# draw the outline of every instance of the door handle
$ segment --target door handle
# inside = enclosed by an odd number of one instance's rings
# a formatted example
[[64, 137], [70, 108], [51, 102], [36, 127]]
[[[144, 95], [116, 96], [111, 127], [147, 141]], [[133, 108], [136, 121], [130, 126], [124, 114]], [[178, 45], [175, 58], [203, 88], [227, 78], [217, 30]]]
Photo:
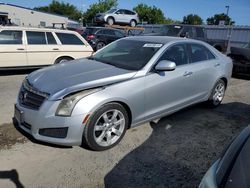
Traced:
[[26, 50], [23, 48], [17, 48], [17, 50]]
[[215, 66], [216, 67], [220, 66], [220, 63], [216, 63]]
[[53, 48], [53, 50], [59, 50], [59, 48]]
[[194, 73], [190, 71], [186, 71], [183, 75], [183, 76], [187, 77], [192, 75]]

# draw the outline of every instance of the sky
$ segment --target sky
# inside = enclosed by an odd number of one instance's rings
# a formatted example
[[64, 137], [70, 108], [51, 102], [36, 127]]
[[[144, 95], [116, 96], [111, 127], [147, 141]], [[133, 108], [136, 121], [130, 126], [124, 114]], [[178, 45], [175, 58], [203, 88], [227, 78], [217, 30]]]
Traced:
[[[229, 11], [229, 15], [236, 23], [236, 25], [250, 25], [250, 0], [142, 0], [118, 0], [118, 7], [120, 8], [133, 9], [136, 5], [140, 3], [144, 3], [151, 6], [155, 6], [161, 9], [164, 13], [166, 18], [169, 18], [182, 21], [183, 17], [189, 14], [198, 14], [205, 22], [208, 17], [215, 15], [213, 14], [222, 13], [226, 13], [226, 6], [230, 6]], [[0, 2], [12, 4], [32, 8], [39, 6], [44, 6], [49, 4], [53, 0], [0, 0]], [[86, 11], [92, 3], [98, 2], [98, 0], [59, 0], [64, 2], [68, 2], [75, 5], [79, 10]]]

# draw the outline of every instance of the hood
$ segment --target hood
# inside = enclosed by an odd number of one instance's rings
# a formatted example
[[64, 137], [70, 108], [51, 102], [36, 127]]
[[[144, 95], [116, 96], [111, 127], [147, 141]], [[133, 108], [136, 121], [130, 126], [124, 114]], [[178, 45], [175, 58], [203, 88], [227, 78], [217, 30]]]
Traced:
[[27, 78], [30, 84], [36, 89], [43, 92], [50, 94], [49, 100], [54, 100], [59, 99], [66, 95], [70, 93], [75, 92], [86, 89], [103, 86], [114, 83], [119, 82], [132, 78], [137, 72], [118, 68], [111, 65], [106, 64], [92, 60], [84, 59], [80, 59], [55, 65], [42, 69], [36, 71], [30, 74]]

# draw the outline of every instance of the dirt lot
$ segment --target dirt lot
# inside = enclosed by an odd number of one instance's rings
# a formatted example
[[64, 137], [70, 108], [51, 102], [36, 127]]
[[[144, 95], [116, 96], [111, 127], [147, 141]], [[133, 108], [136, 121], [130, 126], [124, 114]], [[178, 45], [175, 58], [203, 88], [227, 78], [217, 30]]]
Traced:
[[[161, 119], [129, 130], [120, 144], [116, 147], [110, 150], [102, 152], [95, 152], [89, 151], [80, 147], [64, 148], [44, 145], [30, 141], [17, 132], [11, 123], [0, 126], [0, 187], [95, 187], [189, 187], [197, 187], [203, 175], [208, 168], [218, 156], [231, 139], [250, 123], [250, 81], [236, 79], [232, 79], [229, 85], [223, 104], [218, 109], [207, 109], [202, 105], [198, 105], [186, 109], [167, 117]], [[0, 79], [5, 79], [13, 86], [10, 91], [18, 91], [16, 76], [8, 76]], [[0, 103], [4, 104], [2, 96], [2, 89], [0, 89]], [[0, 110], [1, 114], [5, 113], [1, 108]]]

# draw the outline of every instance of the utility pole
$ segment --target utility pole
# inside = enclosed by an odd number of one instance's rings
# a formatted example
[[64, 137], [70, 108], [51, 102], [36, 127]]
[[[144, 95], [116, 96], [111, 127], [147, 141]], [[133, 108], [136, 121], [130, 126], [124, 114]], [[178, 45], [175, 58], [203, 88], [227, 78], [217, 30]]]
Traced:
[[228, 5], [224, 7], [227, 9], [226, 15], [228, 16], [229, 12], [229, 10], [230, 6]]

